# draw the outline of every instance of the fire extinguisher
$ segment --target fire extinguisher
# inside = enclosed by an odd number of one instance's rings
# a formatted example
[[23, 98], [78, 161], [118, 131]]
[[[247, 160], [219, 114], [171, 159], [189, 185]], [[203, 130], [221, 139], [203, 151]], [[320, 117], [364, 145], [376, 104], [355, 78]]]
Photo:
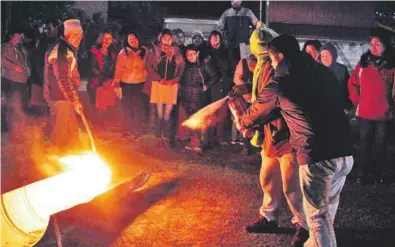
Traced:
[[[234, 118], [234, 122], [238, 122], [241, 117], [246, 111], [248, 109], [247, 102], [241, 97], [228, 97], [227, 102], [229, 108]], [[250, 128], [242, 127], [239, 130], [243, 137], [246, 138], [251, 138], [255, 135], [255, 130]]]

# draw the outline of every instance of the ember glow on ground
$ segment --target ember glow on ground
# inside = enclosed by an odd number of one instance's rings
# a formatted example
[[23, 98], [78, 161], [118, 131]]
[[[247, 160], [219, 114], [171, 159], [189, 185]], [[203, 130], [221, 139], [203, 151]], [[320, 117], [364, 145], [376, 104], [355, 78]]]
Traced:
[[[119, 141], [118, 131], [110, 130], [105, 135], [114, 142], [97, 142], [98, 152], [111, 168], [114, 179], [126, 178], [150, 169], [155, 171], [147, 184], [138, 191], [131, 193], [126, 186], [121, 186], [105, 193], [92, 201], [58, 214], [58, 219], [63, 239], [63, 246], [99, 247], [104, 246], [277, 246], [288, 246], [292, 236], [291, 214], [286, 206], [285, 201], [282, 207], [284, 211], [280, 219], [280, 226], [287, 228], [285, 234], [246, 234], [241, 226], [257, 217], [262, 196], [259, 186], [258, 176], [260, 160], [258, 155], [246, 157], [240, 155], [240, 146], [226, 146], [210, 151], [203, 157], [198, 157], [183, 149], [169, 150], [157, 150], [152, 137], [146, 136], [141, 142]], [[345, 186], [335, 224], [337, 229], [339, 246], [392, 246], [387, 244], [394, 241], [395, 212], [392, 207], [395, 203], [395, 185], [388, 188], [382, 186], [362, 187], [350, 179]], [[26, 145], [10, 145], [6, 135], [2, 137], [2, 185], [5, 189], [28, 182], [35, 167], [29, 157], [24, 152]], [[56, 246], [55, 235], [50, 225], [45, 236], [36, 246], [40, 247]]]

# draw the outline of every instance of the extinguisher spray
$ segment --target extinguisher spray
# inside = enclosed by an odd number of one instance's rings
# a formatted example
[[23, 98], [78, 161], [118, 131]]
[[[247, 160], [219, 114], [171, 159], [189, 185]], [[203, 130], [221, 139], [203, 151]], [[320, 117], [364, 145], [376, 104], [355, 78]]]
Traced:
[[[238, 97], [232, 98], [234, 97], [228, 97], [227, 99], [227, 103], [230, 110], [234, 118], [234, 122], [238, 122], [241, 117], [246, 111], [248, 108], [247, 103], [242, 97]], [[238, 130], [242, 135], [245, 138], [251, 138], [255, 135], [255, 130], [250, 128], [242, 127]]]

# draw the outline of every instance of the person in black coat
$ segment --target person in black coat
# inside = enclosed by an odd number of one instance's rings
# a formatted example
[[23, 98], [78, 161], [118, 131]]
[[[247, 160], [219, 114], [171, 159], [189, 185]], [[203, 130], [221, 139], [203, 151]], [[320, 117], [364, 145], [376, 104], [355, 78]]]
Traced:
[[[207, 95], [208, 91], [218, 80], [218, 76], [216, 72], [210, 63], [204, 61], [202, 62], [199, 61], [199, 52], [197, 48], [193, 45], [189, 45], [186, 49], [185, 55], [186, 57], [186, 64], [183, 76], [181, 82], [181, 104], [185, 111], [187, 116], [190, 116], [195, 113], [199, 110], [206, 105], [207, 99]], [[198, 153], [202, 153], [202, 147], [200, 139], [200, 134], [196, 131], [191, 138], [191, 143], [185, 148], [192, 149]]]
[[[209, 101], [214, 102], [226, 96], [233, 86], [233, 75], [231, 66], [231, 62], [229, 59], [229, 50], [224, 46], [222, 37], [219, 31], [213, 30], [209, 36], [208, 42], [209, 46], [208, 54], [209, 54], [207, 59], [216, 71], [218, 75], [218, 82], [210, 89], [209, 96], [210, 96]], [[216, 112], [216, 116], [219, 120], [213, 127], [209, 132], [209, 142], [210, 146], [220, 145], [226, 141], [229, 141], [231, 134], [232, 123], [228, 109], [225, 105]]]

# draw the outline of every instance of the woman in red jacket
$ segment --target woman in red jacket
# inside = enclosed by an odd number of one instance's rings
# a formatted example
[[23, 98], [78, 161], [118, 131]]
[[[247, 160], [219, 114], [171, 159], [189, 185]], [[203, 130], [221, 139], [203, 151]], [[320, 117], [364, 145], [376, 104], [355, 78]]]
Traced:
[[360, 136], [360, 143], [357, 155], [358, 164], [360, 165], [362, 174], [361, 181], [364, 184], [369, 184], [375, 182], [383, 182], [383, 172], [386, 160], [385, 156], [387, 131], [389, 120], [394, 116], [395, 104], [395, 55], [390, 45], [390, 35], [386, 30], [377, 28], [372, 30], [370, 37], [370, 47], [369, 51], [362, 55], [360, 60], [352, 74], [348, 82], [348, 88], [351, 102], [357, 107], [356, 114], [359, 120]]
[[90, 50], [91, 54], [91, 67], [92, 65], [91, 77], [87, 89], [90, 99], [94, 109], [101, 111], [106, 110], [110, 106], [115, 105], [115, 95], [113, 86], [111, 86], [114, 76], [115, 61], [116, 55], [112, 45], [113, 41], [113, 35], [109, 32], [105, 32], [98, 37], [96, 45]]

